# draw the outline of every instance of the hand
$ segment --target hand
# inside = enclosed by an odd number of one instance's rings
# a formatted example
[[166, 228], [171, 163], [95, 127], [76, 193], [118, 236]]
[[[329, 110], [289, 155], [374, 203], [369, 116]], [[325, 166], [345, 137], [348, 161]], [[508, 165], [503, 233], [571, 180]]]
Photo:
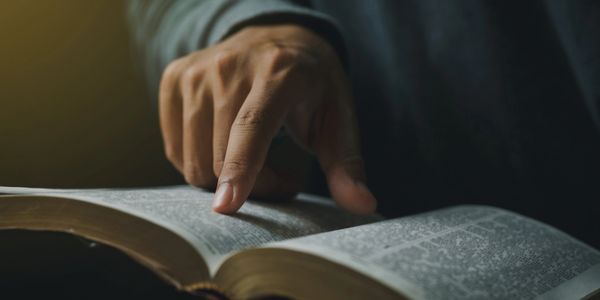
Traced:
[[217, 188], [213, 210], [222, 213], [235, 213], [250, 194], [260, 197], [287, 195], [297, 193], [301, 185], [265, 164], [271, 140], [283, 126], [299, 145], [317, 156], [320, 165], [326, 175], [329, 188], [338, 205], [354, 213], [368, 213], [375, 210], [376, 200], [366, 186], [353, 105], [347, 80], [335, 52], [329, 44], [311, 31], [295, 25], [249, 26], [218, 44], [174, 61], [165, 69], [160, 88], [160, 122], [167, 157], [184, 176], [189, 184], [206, 188]]

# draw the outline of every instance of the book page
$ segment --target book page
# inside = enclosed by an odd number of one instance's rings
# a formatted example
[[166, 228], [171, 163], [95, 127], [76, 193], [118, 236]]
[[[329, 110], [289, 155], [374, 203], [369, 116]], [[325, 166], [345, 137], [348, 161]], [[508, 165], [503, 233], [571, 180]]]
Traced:
[[56, 190], [46, 189], [11, 188], [0, 188], [0, 192], [18, 194], [36, 194], [60, 196], [78, 199], [112, 207], [144, 218], [169, 229], [189, 241], [203, 255], [213, 275], [225, 256], [231, 252], [268, 243], [357, 225], [380, 220], [378, 216], [359, 217], [340, 211], [331, 201], [311, 195], [299, 195], [296, 200], [279, 203], [248, 201], [236, 215], [224, 215], [213, 212], [211, 207], [214, 194], [200, 189], [186, 186], [140, 189]]
[[[374, 278], [405, 295], [415, 299], [532, 299], [538, 297], [542, 299], [580, 299], [600, 287], [600, 252], [543, 223], [500, 209], [482, 206], [458, 206], [419, 215], [391, 220], [271, 244], [270, 247], [279, 247], [308, 252], [347, 266]], [[550, 297], [551, 290], [566, 285], [566, 290], [559, 290], [561, 297]]]

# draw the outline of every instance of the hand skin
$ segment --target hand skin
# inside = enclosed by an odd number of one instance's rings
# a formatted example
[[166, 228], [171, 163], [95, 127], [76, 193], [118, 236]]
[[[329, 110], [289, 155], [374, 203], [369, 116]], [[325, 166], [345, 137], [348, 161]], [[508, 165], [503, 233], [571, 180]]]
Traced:
[[182, 173], [190, 185], [206, 188], [217, 188], [213, 208], [217, 213], [235, 213], [249, 196], [272, 198], [294, 195], [300, 188], [298, 181], [266, 165], [268, 151], [272, 140], [283, 126], [297, 144], [317, 156], [320, 165], [326, 176], [329, 189], [339, 206], [351, 212], [360, 214], [373, 212], [376, 207], [376, 200], [365, 184], [363, 161], [360, 154], [358, 131], [349, 86], [339, 59], [329, 43], [307, 29], [294, 25], [248, 26], [216, 45], [190, 54], [174, 61], [164, 71], [160, 87], [160, 120], [166, 155], [170, 162]]

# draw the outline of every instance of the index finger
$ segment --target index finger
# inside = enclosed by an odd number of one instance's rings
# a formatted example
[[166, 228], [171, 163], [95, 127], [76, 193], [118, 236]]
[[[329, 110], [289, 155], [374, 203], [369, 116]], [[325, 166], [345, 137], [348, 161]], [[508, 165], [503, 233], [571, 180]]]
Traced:
[[282, 94], [283, 86], [276, 82], [268, 80], [256, 80], [246, 100], [240, 109], [231, 128], [226, 153], [219, 180], [213, 208], [216, 212], [227, 213], [232, 213], [238, 210], [252, 191], [257, 176], [263, 167], [271, 141], [283, 123], [287, 110], [289, 100]]

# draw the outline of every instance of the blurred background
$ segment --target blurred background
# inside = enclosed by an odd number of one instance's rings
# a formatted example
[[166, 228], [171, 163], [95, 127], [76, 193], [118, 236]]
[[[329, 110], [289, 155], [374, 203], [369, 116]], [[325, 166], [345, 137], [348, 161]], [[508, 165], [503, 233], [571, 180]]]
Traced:
[[0, 185], [42, 187], [97, 187], [163, 185], [183, 182], [163, 156], [157, 114], [134, 63], [126, 19], [125, 2], [120, 0], [100, 1], [63, 0], [59, 1], [0, 1], [0, 145]]
[[[42, 187], [112, 187], [162, 185], [184, 183], [163, 156], [157, 114], [134, 63], [126, 19], [125, 2], [120, 0], [101, 1], [61, 0], [57, 1], [0, 1], [0, 185]], [[0, 234], [0, 276], [1, 298], [20, 299], [59, 298], [68, 299], [189, 299], [187, 295], [179, 293], [123, 254], [101, 245], [95, 250], [84, 245], [76, 237], [55, 233], [28, 233], [3, 230]]]

